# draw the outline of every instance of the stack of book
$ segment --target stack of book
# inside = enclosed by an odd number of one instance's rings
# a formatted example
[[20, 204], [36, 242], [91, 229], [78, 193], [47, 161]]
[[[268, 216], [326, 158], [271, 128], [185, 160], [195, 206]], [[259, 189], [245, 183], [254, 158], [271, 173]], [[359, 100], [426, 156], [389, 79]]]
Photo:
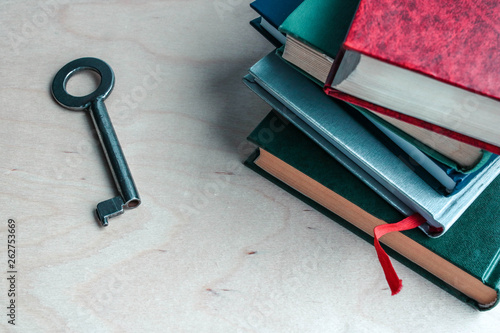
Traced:
[[419, 0], [410, 2], [402, 0], [256, 0], [250, 5], [261, 16], [250, 23], [278, 48], [252, 66], [244, 79], [246, 85], [269, 104], [273, 109], [247, 138], [259, 147], [246, 161], [246, 165], [375, 245], [380, 260], [393, 294], [398, 293], [402, 285], [384, 251], [453, 295], [481, 310], [490, 309], [499, 302], [500, 270], [500, 205], [497, 198], [500, 191], [500, 93], [500, 3], [488, 1]]

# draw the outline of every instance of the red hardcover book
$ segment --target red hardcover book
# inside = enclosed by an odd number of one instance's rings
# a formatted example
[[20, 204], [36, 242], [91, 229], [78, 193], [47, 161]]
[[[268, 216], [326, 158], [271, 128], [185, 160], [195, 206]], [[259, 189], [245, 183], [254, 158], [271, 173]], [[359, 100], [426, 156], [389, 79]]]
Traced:
[[325, 86], [325, 92], [329, 95], [366, 108], [439, 133], [481, 148], [500, 154], [500, 1], [493, 0], [361, 0], [341, 50], [335, 60]]

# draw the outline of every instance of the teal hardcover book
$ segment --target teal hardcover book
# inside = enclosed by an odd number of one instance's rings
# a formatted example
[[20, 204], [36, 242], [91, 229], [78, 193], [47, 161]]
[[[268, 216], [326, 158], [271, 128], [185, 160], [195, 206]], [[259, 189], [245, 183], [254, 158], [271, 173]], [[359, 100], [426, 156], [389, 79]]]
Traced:
[[[368, 241], [373, 243], [372, 230], [375, 225], [400, 221], [403, 216], [335, 159], [328, 154], [312, 140], [289, 122], [272, 112], [261, 123], [249, 136], [249, 140], [261, 148], [247, 160], [246, 164], [256, 171]], [[492, 309], [498, 302], [498, 294], [500, 283], [500, 206], [497, 199], [500, 188], [500, 178], [496, 178], [460, 217], [455, 226], [440, 238], [429, 238], [417, 230], [391, 233], [383, 237], [382, 241], [387, 245], [389, 254], [424, 277], [463, 301], [481, 310]], [[262, 141], [259, 134], [264, 130], [273, 132], [273, 140]]]
[[280, 31], [286, 34], [287, 38], [283, 52], [283, 58], [300, 68], [323, 84], [326, 80], [334, 58], [340, 49], [349, 28], [350, 23], [353, 17], [359, 2], [358, 0], [305, 0], [297, 9], [290, 14], [280, 27]]

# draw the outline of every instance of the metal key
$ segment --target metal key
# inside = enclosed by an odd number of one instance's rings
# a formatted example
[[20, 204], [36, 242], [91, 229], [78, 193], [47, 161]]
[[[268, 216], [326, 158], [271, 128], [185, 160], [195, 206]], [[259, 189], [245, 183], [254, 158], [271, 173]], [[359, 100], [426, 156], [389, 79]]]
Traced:
[[[141, 201], [117, 137], [105, 106], [104, 101], [112, 90], [114, 85], [114, 75], [110, 66], [100, 59], [92, 58], [80, 58], [69, 63], [61, 68], [54, 78], [52, 85], [52, 93], [54, 98], [61, 106], [73, 110], [89, 110], [114, 179], [117, 188], [120, 195], [99, 203], [96, 209], [96, 215], [102, 226], [108, 226], [108, 219], [115, 216], [123, 213], [123, 208], [134, 208], [140, 205]], [[92, 70], [98, 73], [101, 77], [101, 81], [97, 89], [93, 92], [85, 96], [79, 97], [70, 95], [66, 90], [66, 83], [72, 75], [81, 70]]]

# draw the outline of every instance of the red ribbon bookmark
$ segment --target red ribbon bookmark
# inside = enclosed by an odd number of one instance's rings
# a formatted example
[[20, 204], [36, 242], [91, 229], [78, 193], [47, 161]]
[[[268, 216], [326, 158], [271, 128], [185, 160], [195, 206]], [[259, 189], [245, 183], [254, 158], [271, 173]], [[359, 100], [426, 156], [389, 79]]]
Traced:
[[402, 290], [402, 281], [397, 275], [389, 257], [379, 243], [379, 239], [384, 235], [391, 232], [409, 230], [420, 226], [426, 222], [426, 221], [420, 214], [416, 213], [396, 223], [383, 224], [374, 228], [374, 244], [377, 254], [393, 296], [397, 294]]

